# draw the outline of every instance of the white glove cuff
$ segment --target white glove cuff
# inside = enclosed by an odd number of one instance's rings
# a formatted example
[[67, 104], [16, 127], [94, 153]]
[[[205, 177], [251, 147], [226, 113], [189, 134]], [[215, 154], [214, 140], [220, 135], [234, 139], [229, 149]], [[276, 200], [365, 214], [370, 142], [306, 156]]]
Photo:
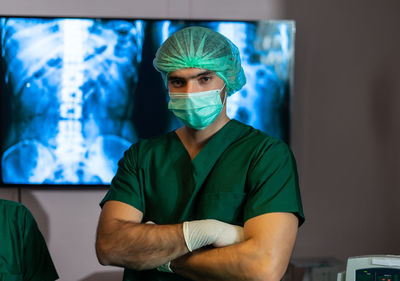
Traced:
[[190, 252], [194, 251], [193, 250], [190, 244], [191, 244], [190, 241], [189, 223], [189, 221], [188, 223], [187, 221], [183, 223], [183, 229], [184, 239], [187, 247], [189, 251]]

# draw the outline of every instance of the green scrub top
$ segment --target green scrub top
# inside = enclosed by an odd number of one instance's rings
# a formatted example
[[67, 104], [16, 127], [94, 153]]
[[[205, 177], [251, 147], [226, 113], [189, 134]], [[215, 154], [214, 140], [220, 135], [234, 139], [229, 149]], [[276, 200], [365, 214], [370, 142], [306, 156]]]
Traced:
[[46, 245], [45, 241], [38, 228], [36, 222], [28, 209], [20, 203], [0, 199], [0, 281], [53, 281], [58, 279], [58, 275], [52, 261]]
[[[110, 189], [100, 204], [101, 207], [109, 200], [117, 200], [133, 206], [143, 213], [143, 221], [152, 221], [157, 224], [171, 224], [200, 219], [215, 219], [229, 223], [243, 226], [246, 220], [259, 215], [272, 212], [293, 212], [299, 219], [299, 226], [304, 222], [304, 218], [298, 183], [297, 169], [293, 155], [287, 145], [280, 140], [235, 120], [231, 120], [211, 138], [192, 161], [190, 156], [175, 132], [171, 132], [161, 137], [139, 141], [128, 149], [120, 161], [118, 170], [112, 181]], [[175, 274], [159, 272], [155, 270], [137, 272], [127, 269], [123, 280], [187, 280]]]

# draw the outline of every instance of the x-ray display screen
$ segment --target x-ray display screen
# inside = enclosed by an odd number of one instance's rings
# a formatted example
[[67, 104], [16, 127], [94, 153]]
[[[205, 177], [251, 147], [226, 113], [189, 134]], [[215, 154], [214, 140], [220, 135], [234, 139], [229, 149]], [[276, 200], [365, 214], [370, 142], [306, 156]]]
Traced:
[[203, 21], [75, 18], [38, 18], [0, 17], [0, 132], [1, 186], [36, 185], [86, 187], [109, 185], [117, 169], [118, 162], [130, 145], [142, 138], [154, 137], [175, 129], [182, 125], [167, 108], [168, 92], [159, 74], [152, 65], [156, 50], [166, 38], [174, 32], [187, 26], [198, 25], [214, 29], [227, 37], [239, 48], [247, 82], [242, 90], [228, 98], [228, 116], [289, 142], [289, 106], [294, 55], [294, 23], [290, 21]]

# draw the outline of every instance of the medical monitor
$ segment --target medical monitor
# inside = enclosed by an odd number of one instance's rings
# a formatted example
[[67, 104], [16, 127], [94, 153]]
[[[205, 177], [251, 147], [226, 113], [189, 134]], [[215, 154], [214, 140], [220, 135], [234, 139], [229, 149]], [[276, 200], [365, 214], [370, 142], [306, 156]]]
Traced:
[[166, 38], [174, 32], [187, 26], [198, 25], [214, 29], [229, 38], [240, 50], [242, 63], [247, 81], [242, 90], [228, 98], [228, 115], [289, 143], [290, 100], [293, 78], [294, 42], [295, 24], [290, 21], [243, 21], [115, 19], [108, 18], [0, 17], [0, 155], [1, 163], [0, 186], [96, 187], [109, 185], [124, 151], [140, 139], [157, 136], [177, 128], [182, 125], [167, 109], [168, 93], [159, 73], [155, 70], [152, 64], [156, 50]]
[[400, 281], [400, 255], [363, 255], [365, 256], [348, 257], [346, 271], [339, 273], [337, 277], [337, 281]]

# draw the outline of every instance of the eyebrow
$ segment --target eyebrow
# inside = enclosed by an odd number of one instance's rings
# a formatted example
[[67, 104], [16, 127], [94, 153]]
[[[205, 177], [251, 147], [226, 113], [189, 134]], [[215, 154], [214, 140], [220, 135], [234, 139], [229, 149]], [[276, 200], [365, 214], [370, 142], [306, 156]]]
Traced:
[[196, 78], [203, 76], [213, 74], [215, 73], [215, 71], [211, 71], [207, 70], [203, 72], [201, 72], [193, 76], [186, 78], [178, 76], [168, 76], [168, 81], [175, 80], [186, 79], [184, 80], [188, 79], [190, 79], [188, 80]]

